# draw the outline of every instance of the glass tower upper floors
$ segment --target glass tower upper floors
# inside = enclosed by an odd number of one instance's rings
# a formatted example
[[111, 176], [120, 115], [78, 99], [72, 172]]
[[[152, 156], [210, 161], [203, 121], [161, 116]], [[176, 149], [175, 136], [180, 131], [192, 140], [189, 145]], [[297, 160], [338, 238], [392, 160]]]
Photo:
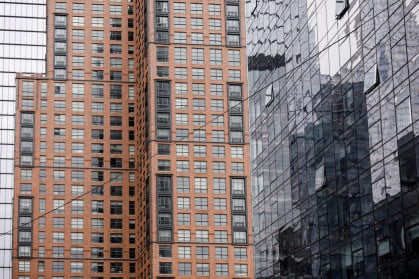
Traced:
[[16, 72], [31, 73], [45, 73], [45, 67], [46, 35], [46, 0], [24, 0], [20, 1], [0, 1], [0, 278], [11, 278], [12, 264], [12, 232], [14, 172], [13, 152], [14, 148], [14, 142], [16, 85], [15, 82]]
[[255, 242], [255, 273], [257, 278], [285, 278], [304, 276], [315, 278], [410, 278], [417, 268], [418, 240], [418, 138], [418, 70], [417, 57], [419, 50], [418, 1], [308, 1], [247, 1], [247, 31], [250, 126], [252, 142], [252, 190]]

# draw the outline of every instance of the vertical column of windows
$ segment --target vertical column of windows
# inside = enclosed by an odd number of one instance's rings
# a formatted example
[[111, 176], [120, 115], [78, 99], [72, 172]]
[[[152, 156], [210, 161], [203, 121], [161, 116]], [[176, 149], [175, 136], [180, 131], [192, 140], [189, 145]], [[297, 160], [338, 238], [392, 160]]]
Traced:
[[157, 214], [158, 236], [158, 242], [171, 242], [172, 240], [173, 227], [172, 216], [172, 177], [170, 176], [156, 175], [157, 201]]
[[54, 78], [59, 79], [66, 79], [67, 77], [67, 14], [54, 14]]
[[170, 117], [171, 113], [170, 108], [170, 81], [159, 81], [161, 80], [155, 82], [156, 107], [156, 140], [163, 141], [167, 141], [171, 140], [171, 132]]
[[225, 12], [226, 28], [226, 45], [231, 46], [240, 46], [240, 14], [239, 9], [240, 11], [239, 1], [237, 0], [226, 0]]
[[243, 113], [243, 105], [242, 84], [228, 84], [228, 92], [229, 114], [229, 127], [230, 143], [244, 143], [244, 136]]
[[20, 156], [20, 166], [33, 166], [33, 157], [34, 125], [34, 113], [21, 113], [21, 133]]
[[20, 197], [19, 200], [18, 219], [19, 217], [18, 224], [18, 257], [32, 257], [32, 228], [33, 206], [33, 199], [30, 197]]
[[169, 2], [167, 1], [156, 1], [155, 4], [155, 41], [159, 43], [169, 43]]
[[231, 182], [231, 198], [232, 220], [232, 226], [233, 244], [247, 244], [247, 214], [246, 207], [247, 209], [246, 194], [246, 181], [244, 177], [231, 177], [230, 184]]

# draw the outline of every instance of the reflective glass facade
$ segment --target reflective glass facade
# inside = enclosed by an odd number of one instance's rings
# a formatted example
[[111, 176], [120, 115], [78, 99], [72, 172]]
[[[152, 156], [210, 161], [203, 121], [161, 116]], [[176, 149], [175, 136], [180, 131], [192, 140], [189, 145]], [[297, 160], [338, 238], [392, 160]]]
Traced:
[[12, 257], [11, 253], [12, 245], [12, 237], [11, 233], [12, 227], [13, 202], [14, 172], [13, 168], [14, 163], [13, 159], [14, 149], [15, 107], [16, 91], [15, 80], [16, 72], [31, 73], [44, 73], [45, 69], [46, 34], [46, 0], [22, 0], [20, 1], [0, 1], [0, 278], [11, 278], [12, 266]]
[[418, 269], [419, 237], [419, 190], [418, 186], [419, 148], [419, 114], [418, 110], [419, 92], [418, 70], [419, 36], [419, 1], [383, 1], [287, 0], [283, 1], [250, 1], [246, 3], [249, 102], [250, 118], [253, 216], [254, 228], [255, 278], [350, 278], [414, 278]]

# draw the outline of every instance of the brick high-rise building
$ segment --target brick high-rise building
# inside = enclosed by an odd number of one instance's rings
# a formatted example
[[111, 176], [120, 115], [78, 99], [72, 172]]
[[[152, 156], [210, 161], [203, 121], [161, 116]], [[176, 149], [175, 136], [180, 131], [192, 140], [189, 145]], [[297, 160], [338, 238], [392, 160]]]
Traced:
[[145, 185], [140, 189], [140, 213], [144, 221], [141, 241], [139, 271], [140, 278], [216, 277], [241, 278], [253, 277], [252, 243], [249, 166], [249, 146], [247, 110], [246, 62], [244, 25], [244, 3], [236, 0], [215, 1], [137, 1], [138, 25], [147, 27], [140, 31], [139, 44], [139, 90], [146, 119], [140, 123], [147, 123], [147, 128], [138, 132], [142, 133], [142, 145], [149, 151], [147, 160], [140, 160], [140, 164], [149, 161], [149, 172], [141, 175]]
[[47, 1], [47, 74], [35, 76], [18, 75], [17, 84], [16, 135], [15, 161], [14, 254], [14, 278], [73, 278], [135, 278], [137, 220], [136, 215], [136, 151], [135, 110], [136, 104], [134, 42], [134, 6], [132, 1]]
[[244, 3], [234, 0], [203, 2], [195, 1], [154, 1], [110, 0], [70, 1], [59, 0], [47, 2], [47, 75], [18, 75], [16, 120], [14, 238], [14, 278], [94, 279], [105, 278], [194, 278], [201, 277], [253, 278], [253, 267], [250, 195], [249, 143], [247, 112], [246, 61], [244, 27]]

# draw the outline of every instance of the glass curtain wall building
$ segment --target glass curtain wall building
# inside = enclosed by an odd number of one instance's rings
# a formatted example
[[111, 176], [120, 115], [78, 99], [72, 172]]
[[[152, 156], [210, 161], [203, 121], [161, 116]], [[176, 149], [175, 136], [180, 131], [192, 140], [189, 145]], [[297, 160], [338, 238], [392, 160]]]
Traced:
[[254, 224], [255, 278], [350, 278], [414, 278], [418, 269], [419, 237], [418, 169], [419, 165], [418, 61], [419, 45], [419, 1], [381, 1], [287, 0], [283, 1], [250, 1], [246, 2], [249, 102], [251, 139], [252, 193]]
[[45, 73], [46, 33], [46, 0], [22, 0], [20, 1], [0, 1], [0, 278], [11, 278], [12, 266], [12, 235], [13, 203], [14, 169], [13, 153], [14, 148], [15, 108], [16, 89], [15, 82], [16, 72], [31, 73]]

